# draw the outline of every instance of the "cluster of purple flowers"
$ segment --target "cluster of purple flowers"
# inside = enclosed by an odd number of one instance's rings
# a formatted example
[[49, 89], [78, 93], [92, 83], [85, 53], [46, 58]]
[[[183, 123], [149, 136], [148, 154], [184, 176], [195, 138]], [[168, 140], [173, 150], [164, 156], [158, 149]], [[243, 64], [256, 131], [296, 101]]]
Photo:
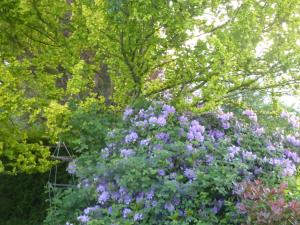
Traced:
[[[178, 116], [174, 107], [167, 105], [161, 105], [157, 108], [153, 107], [139, 110], [136, 114], [132, 108], [126, 108], [123, 117], [128, 123], [126, 129], [115, 130], [113, 141], [101, 150], [101, 162], [116, 166], [121, 165], [120, 168], [129, 163], [126, 171], [110, 170], [94, 175], [98, 177], [94, 181], [97, 197], [97, 205], [85, 209], [82, 215], [78, 217], [78, 221], [85, 224], [92, 219], [93, 213], [98, 210], [103, 210], [99, 215], [113, 214], [123, 220], [129, 220], [133, 223], [138, 223], [148, 217], [147, 213], [153, 209], [160, 212], [159, 219], [165, 214], [167, 218], [175, 212], [184, 220], [187, 212], [184, 206], [184, 199], [193, 202], [187, 190], [194, 188], [201, 179], [201, 175], [209, 173], [210, 168], [214, 168], [221, 164], [230, 168], [234, 165], [241, 169], [234, 175], [242, 179], [248, 179], [252, 177], [259, 177], [262, 172], [275, 171], [274, 168], [279, 168], [282, 176], [291, 176], [295, 174], [297, 166], [300, 162], [300, 158], [297, 153], [284, 148], [283, 144], [287, 142], [300, 147], [300, 140], [295, 136], [286, 136], [285, 141], [269, 138], [265, 134], [264, 128], [259, 126], [256, 115], [251, 109], [243, 112], [254, 124], [245, 125], [236, 118], [232, 112], [225, 113], [222, 111], [217, 114], [212, 113], [222, 124], [214, 126], [209, 124], [204, 126], [205, 120], [201, 118], [179, 115]], [[226, 196], [213, 197], [205, 206], [210, 213], [217, 216], [222, 214]], [[251, 146], [243, 140], [249, 137], [254, 138], [260, 136], [267, 138], [258, 138], [267, 147], [263, 149]], [[127, 187], [123, 178], [124, 174], [130, 174], [133, 167], [132, 174], [148, 174], [144, 180], [139, 177], [130, 177]], [[130, 164], [137, 160], [138, 170]], [[151, 179], [152, 183], [148, 186], [142, 182]], [[167, 185], [171, 187], [170, 191], [163, 190]], [[195, 206], [198, 213], [201, 206]], [[146, 168], [142, 168], [143, 163], [147, 164]], [[201, 190], [196, 189], [192, 191], [196, 193]], [[251, 131], [251, 135], [243, 135]], [[141, 164], [139, 160], [145, 160]]]
[[204, 135], [205, 127], [203, 126], [201, 126], [199, 122], [195, 120], [193, 120], [190, 125], [189, 130], [188, 134], [187, 132], [187, 137], [189, 141], [191, 141], [195, 140], [199, 142], [203, 142], [204, 138], [204, 137], [203, 133]]
[[249, 109], [248, 109], [244, 111], [243, 110], [243, 115], [247, 116], [251, 121], [256, 122], [257, 122], [257, 116], [255, 112]]
[[289, 135], [286, 137], [287, 142], [291, 144], [296, 147], [300, 147], [300, 139], [297, 139], [295, 136]]
[[218, 117], [220, 120], [222, 124], [223, 129], [225, 129], [225, 130], [230, 128], [230, 122], [229, 122], [233, 117], [233, 113], [231, 112], [225, 113], [221, 110], [218, 115]]
[[297, 116], [293, 114], [286, 112], [282, 112], [281, 115], [282, 118], [287, 119], [288, 122], [295, 128], [300, 128], [300, 118]]
[[131, 132], [127, 135], [125, 137], [125, 143], [129, 143], [134, 142], [138, 139], [138, 134], [135, 132], [133, 131]]

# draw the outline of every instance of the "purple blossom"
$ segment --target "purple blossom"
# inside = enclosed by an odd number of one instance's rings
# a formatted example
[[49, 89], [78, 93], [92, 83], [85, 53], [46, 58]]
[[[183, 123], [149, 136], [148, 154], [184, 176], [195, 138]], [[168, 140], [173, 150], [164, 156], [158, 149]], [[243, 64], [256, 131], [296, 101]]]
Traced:
[[230, 123], [228, 122], [223, 122], [222, 124], [222, 128], [225, 130], [229, 129], [230, 127]]
[[150, 142], [151, 139], [149, 138], [145, 139], [144, 139], [140, 141], [140, 145], [144, 146], [148, 146]]
[[275, 146], [270, 143], [268, 143], [267, 145], [267, 149], [269, 152], [273, 152], [277, 149], [274, 147]]
[[98, 198], [98, 202], [101, 204], [103, 204], [107, 202], [109, 200], [110, 196], [109, 192], [105, 191], [101, 193]]
[[256, 122], [257, 122], [257, 117], [256, 113], [249, 109], [248, 109], [244, 111], [243, 110], [243, 115], [246, 115], [251, 121]]
[[133, 110], [132, 108], [126, 108], [123, 114], [123, 119], [125, 120], [130, 116], [132, 115], [134, 111]]
[[165, 171], [163, 169], [159, 169], [158, 172], [159, 177], [160, 176], [164, 176], [165, 175]]
[[156, 138], [159, 140], [161, 140], [165, 142], [167, 142], [169, 139], [169, 134], [164, 132], [163, 132], [156, 134]]
[[208, 155], [206, 155], [206, 163], [210, 165], [211, 165], [214, 160], [214, 156], [210, 154]]
[[160, 115], [157, 119], [156, 123], [161, 126], [165, 126], [166, 125], [166, 121], [165, 117], [161, 116]]
[[286, 138], [287, 142], [288, 142], [296, 147], [300, 147], [300, 140], [295, 137], [296, 136], [288, 135]]
[[152, 200], [153, 198], [155, 193], [153, 189], [152, 189], [146, 193], [146, 197], [148, 200]]
[[192, 169], [186, 168], [184, 171], [184, 175], [190, 180], [195, 180], [197, 176], [194, 170]]
[[143, 219], [143, 214], [139, 213], [135, 213], [134, 217], [134, 221], [139, 221]]
[[281, 114], [281, 118], [287, 119], [288, 117], [289, 119], [290, 114], [288, 112], [284, 112], [284, 110]]
[[186, 150], [191, 153], [191, 151], [192, 153], [194, 149], [192, 145], [191, 144], [187, 144], [189, 145], [186, 145]]
[[218, 116], [218, 117], [221, 121], [222, 123], [225, 122], [226, 122], [233, 118], [233, 113], [232, 112], [224, 113], [221, 111], [221, 112]]
[[166, 202], [168, 203], [165, 203], [164, 208], [170, 212], [174, 211], [175, 209], [174, 205], [170, 202]]
[[124, 196], [124, 200], [123, 198], [125, 204], [127, 205], [131, 203], [132, 201], [132, 197], [128, 194]]
[[89, 222], [89, 217], [86, 215], [80, 215], [82, 216], [78, 216], [77, 219], [79, 222], [85, 223]]
[[122, 157], [127, 158], [134, 155], [136, 153], [131, 149], [122, 149], [120, 152]]
[[292, 152], [288, 150], [285, 150], [284, 153], [286, 156], [287, 157], [291, 159], [296, 163], [300, 163], [300, 159], [297, 153], [296, 152]]
[[132, 131], [131, 133], [125, 136], [125, 142], [128, 143], [135, 142], [138, 138], [138, 134], [136, 132]]
[[203, 142], [204, 138], [203, 134], [205, 130], [204, 126], [201, 126], [198, 121], [194, 120], [191, 123], [188, 134], [187, 135], [187, 139], [191, 141], [195, 140], [199, 142]]
[[106, 184], [99, 184], [97, 187], [96, 191], [99, 193], [102, 192], [106, 191]]
[[289, 159], [277, 158], [272, 158], [267, 162], [272, 165], [281, 167], [282, 171], [282, 175], [285, 176], [290, 176], [294, 175], [296, 171], [296, 167], [294, 163]]
[[253, 134], [257, 134], [255, 135], [260, 136], [265, 133], [265, 132], [264, 128], [257, 127], [253, 132], [255, 133]]
[[76, 165], [75, 161], [73, 161], [69, 163], [67, 168], [66, 171], [70, 174], [75, 174], [76, 172]]
[[178, 119], [180, 123], [181, 126], [187, 125], [188, 121], [188, 118], [184, 116], [180, 116]]
[[240, 151], [240, 147], [234, 146], [232, 146], [228, 148], [228, 153], [229, 151], [228, 156], [228, 158], [231, 159], [233, 159], [237, 153], [238, 154]]
[[251, 152], [247, 151], [243, 151], [242, 154], [243, 158], [247, 160], [256, 160], [257, 159], [257, 155]]
[[164, 105], [163, 108], [163, 114], [166, 115], [170, 114], [174, 114], [176, 111], [174, 107], [169, 105]]
[[224, 137], [225, 134], [223, 134], [225, 133], [219, 130], [210, 130], [209, 134], [212, 138], [219, 139], [223, 137]]
[[216, 214], [220, 211], [224, 204], [224, 200], [219, 200], [214, 202], [214, 206], [212, 210], [214, 214]]
[[160, 144], [156, 144], [154, 147], [155, 150], [162, 150], [163, 148], [164, 147]]
[[106, 148], [104, 148], [101, 150], [101, 154], [102, 158], [106, 159], [107, 157], [108, 159], [110, 152], [109, 154], [109, 150], [106, 146]]
[[129, 215], [130, 214], [132, 213], [132, 210], [128, 208], [124, 208], [122, 213], [123, 217], [123, 218], [127, 218]]
[[135, 126], [140, 127], [145, 127], [148, 123], [148, 121], [146, 120], [142, 121], [139, 121], [135, 122]]
[[158, 123], [157, 122], [157, 117], [150, 117], [149, 119], [149, 123], [152, 124]]
[[121, 194], [118, 192], [114, 192], [113, 194], [112, 192], [111, 198], [115, 201], [119, 201], [121, 197]]
[[101, 208], [100, 207], [100, 206], [97, 205], [93, 207], [89, 207], [85, 209], [84, 210], [84, 214], [86, 215], [90, 214], [90, 213], [95, 211]]

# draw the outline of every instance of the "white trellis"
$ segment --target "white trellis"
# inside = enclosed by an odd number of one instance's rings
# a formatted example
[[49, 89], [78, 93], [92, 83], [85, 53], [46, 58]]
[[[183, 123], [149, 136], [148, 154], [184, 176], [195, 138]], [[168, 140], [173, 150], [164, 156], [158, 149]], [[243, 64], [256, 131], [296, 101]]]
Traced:
[[[66, 188], [75, 187], [75, 179], [74, 175], [70, 175], [71, 177], [71, 183], [67, 184], [61, 183], [59, 183], [57, 179], [58, 169], [58, 164], [55, 165], [55, 166], [50, 169], [49, 174], [47, 188], [48, 186], [48, 193], [49, 197], [50, 207], [52, 206], [52, 200], [55, 196], [55, 192], [54, 189], [59, 188]], [[58, 141], [54, 151], [52, 155], [51, 154], [51, 159], [58, 160], [65, 162], [69, 162], [73, 161], [74, 157], [73, 153], [71, 149], [69, 150], [64, 142]]]

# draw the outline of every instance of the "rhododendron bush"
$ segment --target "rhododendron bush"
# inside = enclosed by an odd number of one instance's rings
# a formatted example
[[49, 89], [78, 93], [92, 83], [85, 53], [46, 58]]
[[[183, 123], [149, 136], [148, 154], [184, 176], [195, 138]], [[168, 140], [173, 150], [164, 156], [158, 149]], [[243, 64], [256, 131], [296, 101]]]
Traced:
[[[122, 127], [113, 129], [107, 135], [107, 143], [106, 147], [96, 152], [83, 155], [69, 165], [68, 171], [76, 175], [79, 180], [77, 187], [66, 191], [57, 197], [55, 206], [50, 209], [47, 221], [54, 218], [56, 224], [179, 224], [239, 224], [246, 223], [251, 215], [256, 213], [255, 209], [246, 208], [258, 199], [245, 198], [245, 184], [258, 181], [266, 187], [277, 187], [284, 182], [290, 182], [291, 178], [296, 175], [298, 165], [300, 161], [297, 151], [300, 138], [296, 126], [287, 135], [280, 129], [271, 131], [259, 125], [259, 117], [250, 109], [235, 113], [220, 110], [199, 115], [188, 112], [178, 113], [173, 106], [160, 103], [151, 106], [140, 109], [127, 108], [123, 116], [124, 123]], [[299, 194], [293, 192], [294, 201], [288, 201], [293, 191], [289, 190], [281, 194], [285, 205], [294, 204], [295, 208], [299, 205]], [[297, 117], [284, 113], [281, 119], [289, 123], [297, 124]], [[287, 210], [283, 210], [287, 219], [292, 217]], [[271, 203], [269, 211], [276, 210]]]

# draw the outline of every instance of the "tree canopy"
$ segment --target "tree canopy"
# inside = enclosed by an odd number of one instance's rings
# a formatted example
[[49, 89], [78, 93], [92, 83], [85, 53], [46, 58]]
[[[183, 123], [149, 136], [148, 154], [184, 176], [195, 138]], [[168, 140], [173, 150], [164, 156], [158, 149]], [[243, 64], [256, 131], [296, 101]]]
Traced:
[[247, 0], [243, 1], [223, 0], [85, 0], [56, 0], [5, 0], [0, 2], [0, 125], [0, 154], [1, 160], [0, 169], [11, 172], [45, 170], [50, 166], [49, 155], [49, 143], [59, 140], [61, 132], [72, 129], [70, 122], [75, 110], [82, 112], [87, 108], [90, 113], [96, 103], [99, 113], [115, 111], [140, 98], [167, 98], [171, 96], [175, 105], [200, 111], [207, 111], [219, 105], [242, 100], [244, 95], [256, 92], [261, 92], [276, 96], [297, 91], [300, 79], [299, 71], [300, 47], [299, 39], [300, 27], [300, 7], [298, 0], [277, 0], [267, 1]]

